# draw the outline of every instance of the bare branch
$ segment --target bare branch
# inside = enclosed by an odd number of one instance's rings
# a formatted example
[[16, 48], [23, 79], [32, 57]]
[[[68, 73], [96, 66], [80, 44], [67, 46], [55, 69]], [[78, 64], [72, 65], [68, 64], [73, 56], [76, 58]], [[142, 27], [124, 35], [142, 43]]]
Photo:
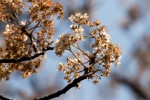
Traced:
[[1, 95], [0, 96], [0, 100], [12, 100], [14, 99], [10, 99], [5, 97]]
[[112, 74], [112, 79], [114, 79], [114, 80], [127, 86], [130, 87], [131, 90], [138, 96], [144, 99], [145, 100], [150, 100], [150, 97], [146, 94], [147, 93], [143, 91], [141, 87], [137, 84], [123, 77], [121, 77], [118, 75], [114, 74], [113, 76]]
[[52, 99], [58, 97], [63, 94], [65, 93], [70, 89], [74, 87], [77, 87], [79, 82], [85, 79], [87, 79], [88, 76], [87, 75], [83, 75], [83, 76], [78, 77], [80, 78], [74, 79], [72, 83], [67, 85], [66, 87], [59, 91], [55, 93], [51, 94], [48, 96], [42, 97], [44, 98], [34, 99], [37, 100], [47, 100]]
[[42, 52], [34, 54], [35, 55], [29, 56], [25, 56], [20, 58], [12, 59], [0, 59], [0, 63], [15, 63], [25, 61], [31, 60], [36, 58], [40, 56], [40, 55], [44, 55], [46, 51], [51, 50], [55, 49], [53, 48], [55, 47], [47, 47], [47, 48], [42, 50]]

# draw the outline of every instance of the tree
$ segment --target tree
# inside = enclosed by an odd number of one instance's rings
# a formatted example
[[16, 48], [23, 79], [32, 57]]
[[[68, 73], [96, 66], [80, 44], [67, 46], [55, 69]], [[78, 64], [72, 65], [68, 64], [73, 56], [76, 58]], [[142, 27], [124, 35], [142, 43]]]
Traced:
[[[0, 9], [0, 19], [3, 23], [5, 25], [5, 29], [3, 33], [3, 38], [4, 44], [0, 48], [1, 53], [0, 54], [0, 80], [8, 80], [11, 73], [16, 70], [22, 73], [22, 77], [25, 78], [33, 74], [34, 73], [38, 72], [40, 65], [45, 58], [45, 52], [52, 50], [56, 52], [54, 53], [59, 57], [63, 56], [64, 52], [72, 53], [72, 57], [66, 57], [66, 64], [59, 63], [57, 69], [65, 74], [64, 79], [68, 81], [68, 85], [61, 90], [57, 92], [44, 97], [37, 99], [40, 100], [45, 100], [51, 99], [57, 97], [66, 92], [73, 87], [80, 87], [80, 82], [86, 79], [92, 80], [93, 84], [97, 84], [102, 76], [109, 76], [111, 66], [115, 63], [116, 65], [120, 64], [119, 60], [121, 56], [121, 51], [119, 46], [112, 43], [109, 34], [106, 32], [105, 27], [100, 25], [100, 21], [97, 20], [93, 22], [89, 21], [89, 16], [86, 14], [76, 13], [68, 18], [72, 23], [71, 28], [72, 32], [68, 33], [62, 34], [60, 36], [57, 40], [53, 39], [54, 32], [54, 28], [55, 16], [56, 14], [58, 19], [62, 18], [64, 13], [63, 10], [63, 6], [58, 2], [54, 2], [51, 0], [25, 0], [23, 3], [23, 0], [2, 0], [0, 3], [1, 8]], [[91, 28], [91, 32], [85, 34], [84, 30], [86, 26]], [[81, 45], [82, 43], [86, 44], [90, 49], [88, 50], [84, 50]], [[1, 96], [1, 100], [2, 99], [10, 100], [8, 98]], [[91, 39], [92, 43], [86, 42], [87, 39]], [[24, 14], [25, 19], [19, 18]]]

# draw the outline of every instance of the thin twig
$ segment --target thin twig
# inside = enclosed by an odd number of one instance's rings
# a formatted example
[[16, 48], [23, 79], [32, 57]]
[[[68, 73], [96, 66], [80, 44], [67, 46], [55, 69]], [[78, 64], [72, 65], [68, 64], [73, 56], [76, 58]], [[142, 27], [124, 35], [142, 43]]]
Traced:
[[71, 47], [69, 51], [73, 54], [73, 55], [80, 63], [86, 70], [86, 67], [76, 56], [71, 49]]

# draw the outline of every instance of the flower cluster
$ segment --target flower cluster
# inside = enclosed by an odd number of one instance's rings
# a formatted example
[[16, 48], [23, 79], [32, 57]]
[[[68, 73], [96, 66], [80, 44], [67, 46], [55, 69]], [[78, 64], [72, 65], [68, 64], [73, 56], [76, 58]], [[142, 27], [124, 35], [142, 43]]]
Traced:
[[[24, 57], [30, 57], [35, 54], [43, 52], [46, 48], [51, 46], [53, 42], [52, 37], [53, 39], [54, 29], [54, 15], [57, 14], [59, 18], [63, 17], [63, 8], [61, 4], [57, 2], [53, 2], [52, 0], [1, 0], [0, 3], [0, 21], [4, 22], [6, 26], [4, 31], [3, 34], [5, 46], [1, 47], [0, 48], [0, 59], [18, 59]], [[20, 62], [16, 63], [10, 63], [6, 64], [2, 63], [0, 66], [0, 80], [5, 79], [9, 79], [9, 75], [14, 71], [16, 70], [20, 72], [21, 72], [22, 76], [25, 78], [32, 74], [33, 73], [37, 72], [37, 70], [42, 62], [44, 58], [44, 56], [40, 56], [33, 60]], [[26, 16], [24, 20], [20, 20], [22, 15]]]
[[[88, 17], [87, 14], [76, 13], [75, 15], [71, 15], [69, 18], [73, 25], [71, 25], [71, 30], [72, 28], [73, 32], [69, 34], [64, 34], [57, 40], [60, 41], [56, 43], [55, 51], [57, 55], [61, 56], [62, 54], [63, 56], [64, 51], [67, 50], [73, 55], [73, 57], [67, 58], [67, 60], [65, 64], [60, 63], [58, 66], [58, 70], [63, 72], [65, 75], [64, 79], [66, 79], [68, 83], [70, 83], [75, 79], [81, 76], [85, 75], [90, 79], [92, 79], [93, 83], [96, 84], [98, 83], [99, 79], [103, 76], [108, 76], [110, 72], [110, 69], [113, 63], [118, 64], [120, 63], [119, 60], [121, 57], [121, 51], [119, 46], [112, 43], [110, 35], [106, 32], [106, 30], [104, 26], [100, 26], [100, 21], [97, 20], [93, 22], [90, 22]], [[83, 26], [88, 26], [88, 27], [93, 29], [92, 31], [88, 33], [84, 33], [84, 29]], [[81, 42], [85, 42], [83, 43], [89, 46], [89, 50], [84, 50], [83, 46], [79, 43]], [[91, 43], [87, 42], [90, 39], [92, 41]], [[76, 52], [75, 50], [76, 48]]]
[[88, 22], [89, 17], [86, 12], [83, 16], [81, 13], [75, 13], [75, 15], [71, 15], [69, 18], [72, 23], [77, 23], [81, 25], [87, 24], [89, 21]]
[[69, 47], [70, 45], [75, 43], [77, 41], [75, 40], [74, 40], [73, 36], [70, 34], [62, 34], [59, 39], [59, 40], [56, 41], [55, 52], [57, 55], [61, 56], [64, 51], [65, 50], [69, 49]]
[[10, 21], [12, 17], [13, 18], [16, 16], [12, 15], [12, 11], [13, 13], [15, 10], [16, 13], [15, 14], [23, 13], [22, 12], [22, 8], [26, 7], [25, 6], [25, 3], [24, 5], [23, 0], [1, 0], [0, 3], [0, 20], [6, 22], [6, 21]]
[[82, 26], [82, 25], [87, 24], [89, 24], [88, 18], [90, 18], [86, 15], [88, 14], [81, 15], [81, 13], [76, 13], [74, 17], [74, 15], [71, 15], [69, 18], [71, 22], [76, 23], [70, 26], [74, 33], [75, 34], [62, 34], [58, 40], [56, 41], [55, 52], [57, 55], [61, 56], [64, 51], [65, 50], [69, 49], [70, 45], [74, 45], [77, 41], [82, 40], [84, 39], [83, 34], [84, 30]]

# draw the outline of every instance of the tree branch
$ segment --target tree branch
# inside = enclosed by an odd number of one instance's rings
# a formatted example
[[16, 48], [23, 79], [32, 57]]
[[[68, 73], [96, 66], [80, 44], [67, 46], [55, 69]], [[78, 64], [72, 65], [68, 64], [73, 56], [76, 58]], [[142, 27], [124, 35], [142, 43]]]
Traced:
[[20, 58], [12, 59], [0, 59], [0, 63], [15, 63], [25, 61], [34, 59], [40, 56], [40, 55], [44, 55], [45, 52], [49, 50], [53, 50], [55, 48], [53, 47], [47, 47], [47, 48], [42, 50], [42, 52], [34, 54], [35, 55], [29, 56], [25, 56]]
[[14, 99], [10, 99], [0, 95], [0, 100], [12, 100]]
[[72, 83], [67, 85], [66, 87], [59, 91], [55, 93], [51, 94], [48, 96], [42, 97], [44, 98], [34, 99], [37, 100], [48, 100], [53, 98], [58, 97], [63, 94], [65, 93], [70, 89], [77, 86], [78, 83], [83, 80], [87, 78], [88, 76], [87, 75], [83, 75], [83, 76], [78, 77], [80, 78], [74, 79]]
[[146, 94], [147, 93], [143, 91], [141, 87], [137, 84], [123, 77], [118, 76], [120, 75], [113, 74], [112, 76], [112, 80], [113, 79], [118, 82], [130, 87], [131, 90], [138, 96], [145, 100], [150, 100], [150, 97]]

